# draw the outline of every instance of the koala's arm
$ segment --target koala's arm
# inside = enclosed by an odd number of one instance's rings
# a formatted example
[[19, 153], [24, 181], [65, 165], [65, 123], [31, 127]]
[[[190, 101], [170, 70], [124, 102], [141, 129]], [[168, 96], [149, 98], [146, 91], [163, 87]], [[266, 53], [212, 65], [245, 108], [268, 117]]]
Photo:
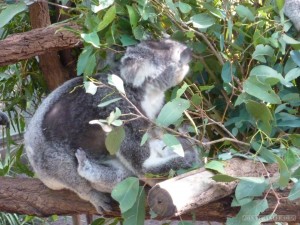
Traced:
[[298, 31], [300, 31], [300, 0], [286, 0], [285, 3], [284, 8], [284, 12], [287, 17], [291, 20]]

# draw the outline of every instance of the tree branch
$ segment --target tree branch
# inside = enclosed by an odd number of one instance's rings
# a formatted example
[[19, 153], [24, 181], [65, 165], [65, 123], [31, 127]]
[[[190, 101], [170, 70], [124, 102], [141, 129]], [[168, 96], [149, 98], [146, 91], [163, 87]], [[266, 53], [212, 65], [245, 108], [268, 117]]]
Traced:
[[44, 28], [40, 28], [19, 34], [15, 34], [10, 36], [5, 39], [0, 41], [0, 66], [12, 64], [17, 62], [21, 60], [28, 59], [40, 55], [51, 52], [75, 47], [81, 44], [81, 39], [72, 32], [65, 30], [57, 31], [64, 27], [68, 27], [75, 30], [81, 29], [78, 25], [70, 23], [64, 23], [62, 24], [58, 24]]
[[[195, 215], [196, 220], [203, 221], [226, 221], [227, 217], [235, 216], [239, 209], [238, 207], [231, 207], [231, 202], [232, 198], [229, 195], [233, 194], [236, 182], [224, 183], [210, 183], [202, 184], [208, 180], [204, 177], [204, 173], [211, 177], [211, 172], [203, 169], [193, 171], [158, 184], [160, 191], [154, 191], [158, 186], [148, 193], [148, 204], [157, 212], [157, 208], [153, 207], [160, 200], [161, 209], [168, 210], [172, 209], [167, 216], [173, 216], [172, 219], [178, 219], [177, 215], [184, 219], [191, 219]], [[56, 191], [48, 189], [38, 179], [28, 178], [16, 178], [0, 177], [0, 211], [5, 212], [12, 212], [21, 214], [36, 215], [42, 217], [49, 216], [54, 214], [61, 215], [84, 214], [96, 214], [95, 210], [91, 204], [81, 199], [75, 194], [67, 190]], [[236, 159], [226, 161], [225, 171], [232, 176], [261, 176], [268, 172], [271, 177], [277, 175], [277, 169], [276, 165], [269, 165], [263, 166], [261, 163], [248, 160]], [[264, 214], [271, 213], [277, 205], [276, 214], [282, 216], [279, 221], [300, 222], [300, 204], [296, 201], [291, 202], [285, 198], [281, 198], [279, 206], [277, 203], [277, 198], [271, 192], [266, 196], [270, 207]], [[120, 216], [119, 208], [115, 202], [111, 213], [104, 213], [104, 216], [111, 217]], [[175, 196], [180, 196], [182, 208], [180, 209], [176, 204]], [[290, 190], [286, 190], [279, 192], [281, 196], [287, 196]], [[165, 201], [169, 197], [174, 202]], [[182, 191], [180, 187], [186, 187]], [[160, 214], [165, 217], [167, 214]]]

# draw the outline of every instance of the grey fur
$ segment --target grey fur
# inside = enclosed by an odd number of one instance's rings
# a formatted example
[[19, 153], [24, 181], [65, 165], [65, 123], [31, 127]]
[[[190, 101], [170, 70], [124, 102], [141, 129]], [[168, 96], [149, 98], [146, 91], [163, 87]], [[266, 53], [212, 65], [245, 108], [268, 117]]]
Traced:
[[285, 0], [284, 11], [285, 15], [291, 20], [297, 30], [300, 31], [300, 0]]
[[[144, 145], [140, 146], [142, 136], [149, 127], [149, 123], [143, 119], [139, 119], [126, 123], [124, 127], [126, 135], [121, 147], [116, 156], [109, 155], [105, 147], [105, 141], [106, 133], [97, 125], [88, 124], [93, 119], [105, 119], [116, 107], [120, 108], [123, 114], [136, 113], [134, 108], [125, 100], [121, 100], [103, 108], [96, 107], [104, 97], [107, 100], [120, 97], [118, 93], [106, 85], [98, 89], [95, 95], [87, 94], [82, 87], [82, 78], [75, 78], [65, 83], [50, 94], [43, 102], [29, 123], [25, 137], [25, 144], [28, 157], [31, 164], [38, 177], [50, 188], [55, 189], [67, 188], [75, 192], [82, 198], [91, 202], [99, 212], [103, 210], [110, 210], [110, 198], [103, 192], [110, 192], [117, 183], [129, 176], [142, 176], [146, 173], [164, 173], [172, 169], [186, 168], [198, 161], [197, 151], [190, 147], [185, 157], [181, 157], [170, 151], [162, 151], [165, 146], [161, 140], [153, 138]], [[191, 59], [191, 51], [184, 45], [171, 40], [163, 40], [158, 42], [151, 41], [143, 42], [134, 47], [129, 47], [121, 61], [120, 73], [125, 83], [126, 96], [137, 108], [151, 119], [155, 118], [163, 104], [165, 91], [182, 81], [189, 69], [188, 64]], [[107, 76], [103, 74], [95, 77], [104, 84], [107, 84]]]

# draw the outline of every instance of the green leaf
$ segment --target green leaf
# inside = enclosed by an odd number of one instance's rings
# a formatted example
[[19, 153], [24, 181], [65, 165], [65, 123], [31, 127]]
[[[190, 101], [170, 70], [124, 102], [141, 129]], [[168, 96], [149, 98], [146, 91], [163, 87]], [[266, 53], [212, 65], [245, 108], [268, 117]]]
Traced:
[[141, 146], [143, 146], [149, 138], [150, 137], [148, 133], [145, 133], [142, 137], [142, 139], [140, 145]]
[[248, 20], [253, 22], [254, 20], [255, 22], [255, 18], [253, 14], [248, 7], [242, 5], [238, 5], [236, 8], [236, 11], [239, 16], [243, 18], [247, 18]]
[[91, 10], [95, 13], [96, 13], [102, 10], [107, 8], [113, 4], [114, 2], [114, 0], [98, 0], [99, 4], [98, 2], [98, 5], [91, 5]]
[[294, 63], [298, 65], [296, 66], [300, 66], [300, 51], [298, 50], [292, 50], [290, 53], [290, 55]]
[[232, 78], [235, 72], [236, 72], [236, 69], [233, 63], [232, 65], [228, 60], [223, 66], [222, 70], [221, 75], [222, 78], [225, 83], [230, 83], [232, 80]]
[[258, 78], [256, 79], [262, 80], [268, 84], [273, 85], [278, 84], [276, 83], [280, 82], [285, 85], [286, 82], [285, 81], [282, 75], [272, 68], [264, 65], [260, 65], [253, 68], [250, 73], [250, 76], [255, 76]]
[[79, 56], [77, 64], [77, 74], [78, 76], [82, 74], [85, 70], [91, 55], [93, 51], [93, 50], [92, 46], [87, 46], [89, 47], [85, 47]]
[[[286, 75], [285, 78], [284, 78], [287, 83], [293, 80], [294, 80], [300, 76], [300, 68], [298, 67], [296, 68], [294, 68], [289, 71]], [[292, 86], [292, 85], [293, 84], [289, 85]]]
[[288, 148], [284, 155], [284, 161], [287, 166], [289, 169], [293, 167], [296, 163], [298, 159], [298, 156], [293, 152], [291, 148]]
[[112, 74], [108, 76], [108, 83], [113, 86], [116, 87], [119, 92], [125, 95], [124, 83], [122, 79], [118, 76], [114, 74]]
[[211, 161], [206, 164], [205, 163], [205, 168], [208, 169], [214, 170], [218, 172], [223, 174], [225, 173], [224, 164], [224, 163], [219, 161], [213, 160]]
[[176, 92], [176, 98], [180, 98], [184, 93], [189, 86], [185, 81], [184, 83]]
[[294, 146], [299, 148], [300, 146], [300, 134], [292, 134], [288, 136], [290, 137], [289, 138]]
[[292, 44], [290, 45], [296, 44], [300, 44], [300, 42], [290, 37], [285, 34], [282, 34], [282, 40], [287, 44]]
[[166, 127], [172, 124], [175, 124], [182, 116], [183, 112], [189, 108], [191, 106], [190, 105], [189, 101], [184, 99], [178, 98], [177, 98], [173, 100], [164, 105], [164, 106], [160, 112], [156, 120], [156, 123], [161, 126], [166, 126]]
[[212, 179], [217, 182], [231, 182], [236, 180], [239, 179], [228, 175], [222, 174], [218, 174], [214, 176], [213, 175]]
[[288, 185], [291, 175], [286, 164], [285, 163], [281, 158], [276, 155], [274, 155], [278, 163], [280, 175], [279, 182], [279, 186], [282, 188], [288, 187], [286, 186]]
[[106, 221], [106, 219], [104, 218], [99, 218], [95, 220], [90, 224], [93, 225], [105, 225]]
[[146, 197], [145, 193], [144, 188], [140, 187], [136, 201], [132, 207], [124, 213], [123, 212], [122, 216], [124, 219], [123, 225], [144, 225], [145, 219], [145, 211]]
[[259, 81], [258, 80], [255, 76], [251, 76], [253, 77], [249, 77], [244, 83], [244, 91], [250, 95], [251, 95], [259, 99], [272, 104], [279, 104], [282, 102], [281, 101], [278, 95], [272, 90], [271, 86], [263, 83]]
[[228, 218], [226, 222], [226, 225], [259, 225], [261, 224], [258, 217], [261, 212], [265, 211], [268, 207], [268, 203], [266, 199], [262, 199], [264, 200], [256, 200], [252, 201], [247, 204], [242, 206], [239, 212], [236, 216], [232, 218]]
[[274, 49], [268, 45], [267, 45], [260, 44], [256, 46], [255, 50], [252, 55], [252, 58], [264, 63], [266, 63], [266, 59], [265, 56], [273, 57], [274, 55]]
[[292, 201], [297, 199], [300, 198], [300, 181], [298, 181], [298, 182], [294, 184], [292, 189], [291, 190], [289, 194], [288, 199]]
[[135, 203], [139, 193], [139, 179], [135, 177], [129, 177], [117, 184], [113, 189], [111, 194], [112, 198], [119, 202], [121, 211], [123, 213], [127, 211], [131, 208], [132, 208]]
[[97, 88], [98, 88], [94, 83], [89, 81], [85, 81], [84, 83], [84, 87], [86, 91], [86, 93], [92, 94], [93, 95], [97, 92]]
[[258, 152], [261, 157], [269, 163], [273, 163], [276, 162], [275, 154], [274, 154], [268, 149], [262, 145], [256, 142], [252, 142], [251, 145], [256, 152]]
[[270, 134], [272, 130], [271, 120], [272, 121], [273, 121], [273, 117], [269, 109], [265, 104], [256, 102], [251, 100], [248, 100], [246, 104], [246, 108], [249, 114], [254, 117], [255, 120], [259, 122], [261, 121], [262, 122], [258, 124], [260, 129], [261, 129], [268, 134]]
[[114, 121], [118, 119], [121, 115], [122, 114], [120, 109], [117, 107], [116, 107], [115, 111], [112, 111], [107, 119], [108, 120], [106, 120], [109, 125]]
[[115, 127], [107, 136], [105, 140], [105, 145], [108, 151], [111, 155], [114, 155], [120, 148], [122, 143], [125, 138], [125, 131], [123, 127]]
[[112, 103], [113, 103], [122, 99], [123, 98], [113, 98], [115, 99], [111, 99], [106, 101], [99, 104], [98, 107], [104, 107], [111, 104]]
[[276, 0], [276, 4], [279, 10], [283, 9], [285, 1], [286, 0]]
[[121, 35], [120, 38], [120, 40], [122, 44], [122, 46], [127, 47], [125, 46], [136, 45], [138, 42], [136, 40], [131, 37], [127, 35]]
[[209, 15], [205, 13], [201, 13], [203, 14], [197, 14], [193, 16], [190, 18], [190, 22], [192, 22], [194, 27], [200, 29], [205, 29], [211, 26], [215, 23], [215, 19]]
[[96, 58], [95, 54], [93, 54], [89, 56], [87, 64], [85, 66], [84, 72], [84, 76], [90, 76], [94, 75], [95, 69], [97, 64], [96, 59]]
[[181, 144], [175, 136], [171, 134], [164, 134], [162, 139], [165, 144], [169, 147], [177, 154], [182, 157], [184, 157], [184, 152], [183, 148]]
[[132, 28], [133, 28], [137, 27], [139, 18], [138, 14], [132, 6], [128, 5], [126, 5], [129, 16], [130, 23]]
[[258, 183], [244, 180], [241, 180], [237, 186], [235, 192], [236, 199], [239, 201], [240, 200], [247, 197], [252, 197], [261, 196], [263, 192], [267, 189], [268, 185], [267, 182]]
[[178, 6], [181, 12], [184, 13], [189, 13], [190, 12], [192, 8], [189, 4], [179, 1], [178, 4]]
[[85, 42], [92, 44], [94, 47], [99, 48], [100, 48], [100, 44], [99, 35], [98, 37], [97, 32], [93, 32], [91, 33], [87, 33], [89, 34], [82, 33], [81, 36]]
[[104, 29], [115, 19], [116, 15], [116, 9], [115, 5], [114, 5], [110, 7], [105, 14], [102, 21], [101, 22], [98, 26], [97, 29], [97, 31], [100, 31]]
[[27, 7], [25, 3], [24, 2], [20, 2], [15, 4], [9, 5], [2, 11], [1, 10], [0, 17], [0, 28], [1, 28], [7, 24], [8, 24], [11, 19], [16, 15], [19, 13], [24, 11], [27, 10]]

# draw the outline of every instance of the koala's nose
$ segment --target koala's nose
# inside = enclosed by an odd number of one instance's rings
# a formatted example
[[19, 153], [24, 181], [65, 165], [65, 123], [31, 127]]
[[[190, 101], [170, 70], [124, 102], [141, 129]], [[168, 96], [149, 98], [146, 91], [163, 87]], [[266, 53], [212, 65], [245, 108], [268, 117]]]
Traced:
[[192, 57], [192, 53], [191, 49], [187, 48], [181, 53], [180, 58], [180, 62], [183, 64], [187, 64], [191, 61]]

